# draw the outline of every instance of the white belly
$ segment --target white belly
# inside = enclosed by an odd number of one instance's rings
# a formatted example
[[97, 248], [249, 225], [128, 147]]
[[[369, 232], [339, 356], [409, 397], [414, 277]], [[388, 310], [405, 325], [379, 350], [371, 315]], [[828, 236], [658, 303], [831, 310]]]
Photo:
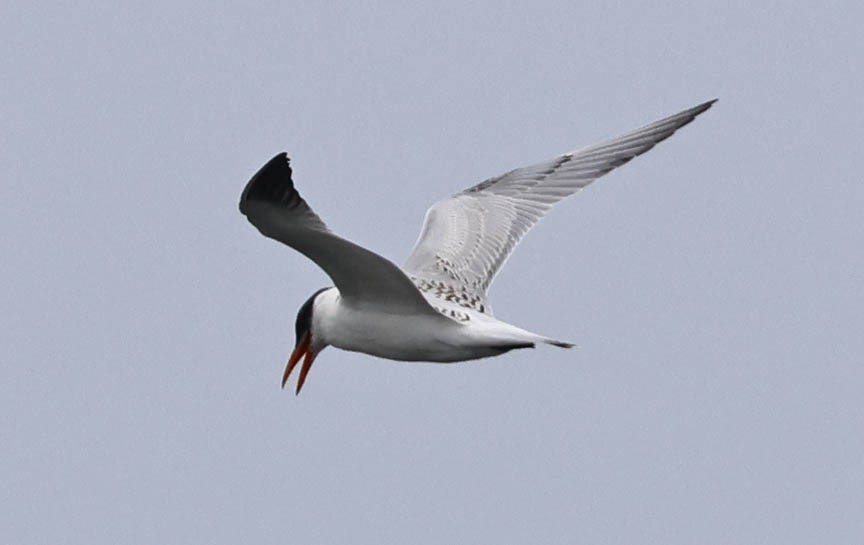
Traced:
[[338, 348], [351, 351], [356, 351], [394, 360], [450, 362], [493, 355], [485, 350], [479, 350], [466, 344], [472, 344], [459, 329], [465, 327], [447, 318], [438, 319], [434, 317], [413, 315], [403, 316], [348, 311], [340, 314], [332, 323], [333, 328], [327, 327], [324, 334], [326, 342]]
[[315, 336], [320, 336], [321, 341], [344, 350], [361, 352], [389, 359], [408, 361], [454, 362], [498, 355], [514, 348], [529, 346], [536, 338], [529, 340], [513, 332], [528, 333], [498, 321], [502, 328], [488, 327], [497, 321], [491, 319], [482, 324], [477, 321], [459, 322], [436, 313], [400, 315], [389, 313], [377, 312], [373, 309], [354, 309], [342, 304], [337, 296], [323, 298], [322, 304], [316, 306], [313, 318]]

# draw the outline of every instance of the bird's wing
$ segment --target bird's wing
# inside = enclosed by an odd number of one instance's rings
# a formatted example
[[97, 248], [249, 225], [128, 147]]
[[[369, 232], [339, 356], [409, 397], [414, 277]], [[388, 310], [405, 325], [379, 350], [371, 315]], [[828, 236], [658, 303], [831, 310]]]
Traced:
[[715, 99], [600, 144], [565, 154], [548, 161], [517, 169], [483, 182], [445, 200], [437, 202], [428, 210], [419, 239], [404, 268], [421, 289], [425, 285], [442, 293], [453, 294], [461, 301], [475, 301], [466, 305], [482, 312], [489, 312], [485, 293], [494, 276], [523, 235], [557, 202], [583, 188], [595, 180], [650, 149], [710, 107]]
[[295, 189], [291, 176], [292, 172], [286, 153], [281, 153], [272, 159], [255, 174], [244, 189], [240, 202], [240, 210], [263, 235], [281, 242], [300, 252], [320, 266], [332, 279], [347, 304], [372, 305], [393, 313], [429, 312], [435, 313], [409, 278], [394, 264], [385, 258], [340, 237], [331, 232]]

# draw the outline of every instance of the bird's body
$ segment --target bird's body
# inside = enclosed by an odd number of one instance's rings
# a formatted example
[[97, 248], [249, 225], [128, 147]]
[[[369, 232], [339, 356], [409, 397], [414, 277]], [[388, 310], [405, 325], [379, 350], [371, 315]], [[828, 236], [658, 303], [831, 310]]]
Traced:
[[427, 296], [430, 303], [428, 311], [396, 313], [370, 305], [353, 306], [342, 299], [337, 288], [329, 288], [319, 294], [314, 303], [312, 328], [323, 343], [345, 350], [365, 353], [384, 358], [403, 361], [455, 362], [498, 355], [513, 349], [532, 347], [537, 342], [552, 342], [564, 344], [529, 332], [486, 315], [450, 302], [437, 300], [434, 295]]
[[492, 178], [433, 205], [427, 213], [420, 239], [403, 267], [332, 233], [295, 190], [287, 155], [279, 154], [258, 171], [244, 189], [240, 203], [241, 212], [266, 236], [287, 244], [316, 262], [331, 278], [336, 286], [319, 290], [301, 307], [296, 320], [296, 345], [283, 376], [283, 386], [297, 362], [304, 359], [297, 388], [298, 393], [317, 354], [328, 345], [395, 360], [410, 361], [455, 362], [499, 355], [513, 349], [528, 348], [543, 343], [567, 348], [573, 345], [521, 329], [493, 318], [486, 294], [491, 281], [520, 239], [554, 204], [656, 145], [710, 107], [712, 100], [603, 143]]

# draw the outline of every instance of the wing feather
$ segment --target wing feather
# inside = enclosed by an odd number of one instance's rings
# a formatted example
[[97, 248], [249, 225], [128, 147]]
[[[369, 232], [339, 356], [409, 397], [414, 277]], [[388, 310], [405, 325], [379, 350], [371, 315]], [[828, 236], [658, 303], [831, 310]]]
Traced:
[[649, 150], [712, 106], [714, 99], [605, 142], [559, 156], [547, 161], [513, 170], [475, 185], [448, 199], [435, 203], [428, 211], [417, 243], [404, 268], [413, 278], [446, 283], [477, 297], [484, 309], [490, 308], [484, 295], [495, 275], [524, 234], [555, 204], [564, 198], [575, 193], [597, 179]]
[[240, 210], [263, 235], [281, 242], [300, 252], [320, 266], [332, 279], [345, 303], [371, 305], [393, 312], [435, 312], [404, 272], [387, 259], [332, 233], [296, 190], [292, 180], [292, 171], [286, 153], [281, 153], [271, 160], [254, 175], [243, 191], [240, 202]]

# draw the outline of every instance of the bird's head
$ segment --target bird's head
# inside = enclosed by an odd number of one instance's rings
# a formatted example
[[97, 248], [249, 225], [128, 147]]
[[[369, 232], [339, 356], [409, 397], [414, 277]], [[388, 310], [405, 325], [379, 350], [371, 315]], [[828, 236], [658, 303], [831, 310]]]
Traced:
[[315, 303], [320, 294], [329, 288], [322, 288], [315, 292], [299, 309], [295, 324], [296, 340], [294, 349], [286, 366], [282, 380], [283, 388], [296, 364], [303, 358], [303, 364], [301, 368], [296, 389], [296, 395], [300, 392], [310, 368], [316, 357], [327, 345], [320, 336], [316, 336], [313, 330]]

